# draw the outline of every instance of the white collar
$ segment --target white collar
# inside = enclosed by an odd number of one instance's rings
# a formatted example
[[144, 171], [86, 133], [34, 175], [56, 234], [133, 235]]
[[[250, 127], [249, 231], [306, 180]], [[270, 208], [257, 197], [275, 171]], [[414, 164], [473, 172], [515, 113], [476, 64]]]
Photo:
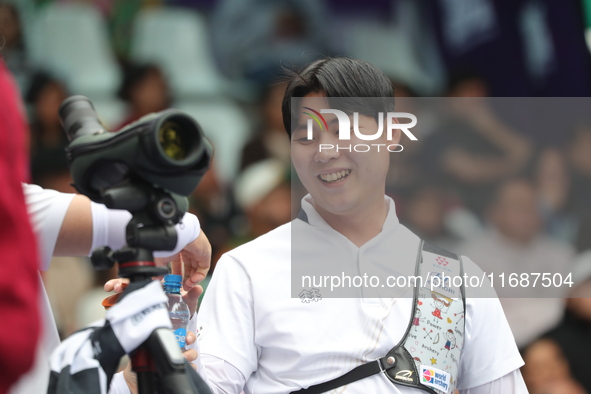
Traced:
[[[330, 229], [335, 231], [316, 210], [312, 204], [313, 199], [310, 194], [308, 194], [302, 198], [301, 203], [302, 210], [298, 216], [298, 218], [315, 227]], [[392, 231], [395, 231], [399, 224], [399, 221], [396, 214], [395, 204], [392, 198], [385, 195], [384, 199], [388, 204], [388, 211], [387, 216], [382, 227], [381, 234]]]

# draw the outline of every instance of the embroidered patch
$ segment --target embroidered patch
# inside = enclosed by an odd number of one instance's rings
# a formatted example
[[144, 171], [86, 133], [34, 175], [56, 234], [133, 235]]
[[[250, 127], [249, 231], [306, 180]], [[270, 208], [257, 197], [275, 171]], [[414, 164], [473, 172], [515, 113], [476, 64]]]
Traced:
[[451, 383], [450, 374], [439, 369], [424, 365], [420, 365], [420, 372], [419, 374], [421, 383], [429, 387], [448, 393]]

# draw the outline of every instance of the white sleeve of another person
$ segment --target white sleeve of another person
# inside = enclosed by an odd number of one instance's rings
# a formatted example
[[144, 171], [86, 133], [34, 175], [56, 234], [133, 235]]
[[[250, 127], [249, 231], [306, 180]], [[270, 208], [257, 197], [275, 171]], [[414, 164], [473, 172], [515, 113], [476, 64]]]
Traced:
[[241, 392], [248, 377], [257, 369], [259, 352], [254, 340], [254, 332], [255, 328], [252, 285], [250, 279], [243, 266], [233, 258], [226, 254], [218, 262], [211, 281], [208, 287], [198, 314], [198, 323], [199, 335], [198, 339], [199, 355], [197, 361], [198, 371], [208, 384], [214, 393], [226, 393], [237, 394]]
[[[503, 384], [515, 384], [517, 388], [522, 386], [522, 381], [519, 369], [524, 363], [519, 352], [512, 333], [496, 293], [489, 286], [489, 292], [478, 291], [468, 288], [466, 290], [465, 339], [457, 388], [462, 393], [503, 393], [507, 392], [518, 393], [523, 391], [506, 391], [497, 389]], [[482, 271], [469, 259], [464, 258], [465, 270], [468, 275], [482, 275]], [[492, 391], [465, 391], [495, 382], [490, 387], [497, 387]], [[486, 297], [490, 291], [490, 297], [481, 298], [484, 294]], [[523, 389], [527, 392], [523, 384]]]

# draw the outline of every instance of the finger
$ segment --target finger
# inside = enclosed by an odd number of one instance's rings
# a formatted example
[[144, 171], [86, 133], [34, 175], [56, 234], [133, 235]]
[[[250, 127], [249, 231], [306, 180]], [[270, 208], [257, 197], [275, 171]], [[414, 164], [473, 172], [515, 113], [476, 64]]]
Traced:
[[113, 291], [117, 293], [121, 293], [129, 283], [129, 279], [125, 278], [119, 278], [117, 279], [113, 279], [106, 282], [104, 286], [104, 290], [108, 292], [112, 292]]
[[204, 232], [202, 230], [197, 239], [187, 245], [181, 252], [183, 262], [185, 270], [184, 281], [184, 286], [187, 291], [205, 278], [209, 270], [211, 262], [211, 245]]
[[183, 355], [188, 362], [191, 362], [197, 359], [197, 351], [194, 349], [190, 349], [184, 352], [183, 351]]
[[169, 262], [178, 258], [179, 254], [178, 252], [177, 254], [166, 257], [158, 257], [154, 259], [155, 262], [157, 267], [167, 266]]
[[203, 278], [200, 279], [200, 277], [193, 274], [194, 275], [187, 276], [183, 284], [183, 288], [188, 291], [195, 287]]
[[209, 271], [209, 267], [205, 268], [197, 268], [199, 269], [189, 271], [190, 273], [185, 281], [185, 282], [189, 287], [193, 287], [195, 286], [203, 280], [206, 276], [208, 271]]
[[108, 281], [104, 284], [104, 290], [108, 292], [114, 291], [113, 290], [115, 286], [115, 282], [116, 284], [117, 279], [112, 279]]
[[198, 285], [188, 291], [183, 295], [183, 299], [184, 299], [186, 303], [193, 302], [197, 302], [204, 290], [203, 290], [202, 286]]
[[187, 291], [196, 286], [202, 281], [204, 280], [209, 270], [209, 262], [206, 268], [195, 268], [190, 265], [193, 264], [199, 264], [191, 261], [184, 260], [185, 274], [184, 287]]
[[197, 309], [199, 296], [203, 293], [203, 288], [199, 285], [196, 286], [184, 294], [183, 297], [189, 308], [192, 317], [194, 313], [195, 313]]
[[179, 252], [178, 257], [170, 261], [171, 272], [172, 274], [177, 275], [183, 275], [183, 262], [181, 254]]
[[188, 331], [186, 337], [186, 344], [189, 345], [193, 344], [196, 340], [196, 336], [192, 331]]

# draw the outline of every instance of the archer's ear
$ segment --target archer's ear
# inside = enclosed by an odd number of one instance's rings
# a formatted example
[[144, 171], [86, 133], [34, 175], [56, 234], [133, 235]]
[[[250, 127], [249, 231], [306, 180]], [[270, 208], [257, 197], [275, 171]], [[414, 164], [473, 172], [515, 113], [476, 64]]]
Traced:
[[[392, 138], [391, 142], [395, 144], [399, 144], [400, 142], [402, 133], [401, 129], [396, 129], [392, 131]], [[393, 117], [392, 120], [393, 123], [400, 124], [400, 123], [397, 117]]]

